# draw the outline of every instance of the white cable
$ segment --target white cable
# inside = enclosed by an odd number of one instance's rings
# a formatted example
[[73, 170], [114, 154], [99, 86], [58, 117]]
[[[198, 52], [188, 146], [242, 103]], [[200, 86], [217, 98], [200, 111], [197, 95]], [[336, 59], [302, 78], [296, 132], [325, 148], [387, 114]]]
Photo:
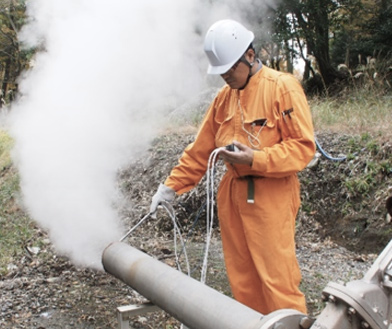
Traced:
[[[215, 165], [218, 155], [225, 147], [221, 147], [214, 150], [210, 155], [208, 162], [206, 184], [206, 192], [207, 196], [206, 209], [206, 244], [201, 273], [201, 282], [205, 284], [207, 272], [209, 249], [213, 230], [214, 218], [214, 208], [215, 204], [214, 191], [214, 177]], [[166, 211], [173, 222], [174, 230], [174, 245], [176, 262], [179, 270], [181, 270], [177, 248], [177, 234], [178, 234], [184, 254], [188, 275], [190, 277], [190, 266], [188, 256], [186, 250], [185, 243], [180, 230], [177, 224], [177, 219], [174, 210], [169, 202], [162, 202], [161, 205]], [[151, 212], [146, 215], [119, 240], [122, 241], [127, 237], [151, 215]]]
[[211, 154], [208, 161], [207, 173], [206, 186], [207, 199], [206, 216], [206, 244], [205, 251], [201, 273], [201, 277], [200, 282], [205, 283], [207, 271], [207, 267], [209, 248], [211, 241], [212, 234], [213, 230], [214, 214], [214, 207], [215, 203], [214, 196], [214, 177], [215, 165], [218, 154], [225, 148], [221, 147], [214, 150]]
[[[187, 268], [188, 275], [189, 277], [191, 272], [190, 270], [190, 266], [185, 246], [185, 242], [184, 241], [180, 230], [177, 224], [177, 221], [174, 210], [172, 206], [169, 202], [162, 202], [161, 205], [166, 211], [169, 216], [172, 220], [174, 228], [174, 243], [175, 255], [177, 266], [179, 271], [181, 271], [181, 268], [178, 255], [177, 249], [177, 233], [179, 236], [180, 240], [184, 254], [186, 264]], [[152, 213], [148, 213], [120, 239], [120, 243], [124, 240], [149, 217], [153, 214]]]
[[139, 226], [149, 217], [153, 214], [151, 213], [149, 213], [146, 215], [134, 226], [118, 241], [122, 242], [126, 238]]
[[188, 257], [184, 241], [180, 230], [177, 224], [177, 219], [173, 208], [171, 204], [170, 203], [165, 201], [166, 202], [162, 202], [162, 206], [166, 211], [172, 220], [174, 228], [174, 244], [175, 256], [178, 269], [178, 270], [182, 272], [177, 249], [177, 234], [178, 234], [181, 244], [185, 259], [186, 266], [187, 268], [187, 273], [189, 277], [191, 272], [190, 270], [190, 266]]

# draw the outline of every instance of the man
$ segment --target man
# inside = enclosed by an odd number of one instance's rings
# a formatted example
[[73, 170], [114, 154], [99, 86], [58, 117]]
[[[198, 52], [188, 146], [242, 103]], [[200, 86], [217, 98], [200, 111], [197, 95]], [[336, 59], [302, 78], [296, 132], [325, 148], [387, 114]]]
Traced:
[[300, 204], [299, 182], [296, 173], [305, 168], [315, 153], [315, 146], [311, 114], [301, 85], [293, 76], [264, 67], [256, 56], [252, 44], [255, 35], [239, 23], [231, 20], [222, 20], [213, 24], [206, 34], [204, 48], [209, 61], [208, 74], [221, 74], [226, 83], [210, 106], [194, 142], [187, 147], [177, 165], [153, 197], [150, 211], [154, 214], [160, 201], [173, 201], [175, 193], [182, 194], [196, 186], [206, 171], [210, 154], [216, 149], [233, 143], [237, 150], [221, 149], [220, 155], [226, 163], [227, 171], [220, 184], [217, 197], [218, 212], [224, 255], [228, 276], [234, 297], [240, 302], [264, 314], [287, 307], [306, 313], [305, 297], [298, 288], [301, 276], [295, 252], [295, 220]]

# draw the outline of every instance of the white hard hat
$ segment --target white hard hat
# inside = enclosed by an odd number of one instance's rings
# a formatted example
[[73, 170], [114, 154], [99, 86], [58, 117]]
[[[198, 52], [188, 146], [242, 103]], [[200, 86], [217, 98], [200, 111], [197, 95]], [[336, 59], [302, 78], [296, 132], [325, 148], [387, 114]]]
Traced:
[[204, 49], [209, 61], [209, 66], [207, 72], [209, 74], [222, 74], [226, 72], [240, 59], [254, 39], [254, 34], [239, 23], [233, 20], [225, 19], [227, 20], [221, 20], [215, 23], [209, 28], [204, 41]]

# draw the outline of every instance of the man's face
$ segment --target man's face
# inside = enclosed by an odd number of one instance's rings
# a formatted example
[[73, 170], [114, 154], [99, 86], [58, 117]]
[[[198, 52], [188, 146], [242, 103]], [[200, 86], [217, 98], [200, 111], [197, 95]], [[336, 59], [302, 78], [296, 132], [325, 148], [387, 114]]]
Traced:
[[253, 52], [249, 51], [239, 60], [225, 73], [220, 75], [232, 89], [239, 89], [243, 88], [246, 84], [250, 70], [249, 66], [242, 61], [247, 60], [248, 62], [253, 61]]

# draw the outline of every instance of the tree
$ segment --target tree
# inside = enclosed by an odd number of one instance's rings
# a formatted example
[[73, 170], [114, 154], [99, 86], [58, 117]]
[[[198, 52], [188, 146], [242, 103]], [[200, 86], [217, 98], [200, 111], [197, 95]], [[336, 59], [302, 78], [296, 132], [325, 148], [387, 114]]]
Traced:
[[[364, 44], [367, 48], [368, 54], [374, 56], [378, 55], [383, 59], [390, 57], [392, 50], [392, 4], [390, 0], [376, 0], [368, 4], [367, 10], [369, 14], [366, 20], [362, 20], [360, 27], [362, 32], [358, 37], [358, 43]], [[365, 52], [366, 50], [362, 47], [361, 51]]]
[[21, 49], [17, 36], [18, 32], [24, 23], [25, 19], [25, 0], [2, 0], [0, 3], [0, 89], [0, 94], [1, 98], [0, 107], [7, 101], [11, 100], [17, 88], [17, 83], [16, 81], [21, 72], [27, 65], [32, 54], [31, 50], [26, 51]]
[[[331, 20], [332, 15], [339, 8], [339, 3], [331, 0], [284, 0], [279, 8], [279, 12], [280, 22], [285, 19], [291, 22], [284, 25], [291, 30], [285, 34], [290, 36], [297, 41], [297, 46], [306, 64], [304, 79], [307, 80], [311, 71], [314, 78], [320, 77], [325, 88], [333, 84], [336, 80], [342, 78], [336, 68], [332, 65], [330, 57], [330, 42]], [[314, 55], [317, 62], [317, 75], [307, 54]], [[294, 55], [299, 51], [295, 49], [290, 50]], [[307, 55], [303, 53], [306, 48]], [[278, 26], [283, 26], [281, 22]]]
[[[384, 60], [390, 57], [392, 50], [392, 5], [390, 0], [283, 0], [275, 14], [274, 36], [278, 43], [284, 45], [288, 64], [290, 57], [301, 56], [305, 62], [304, 80], [309, 85], [317, 86], [318, 90], [322, 89], [327, 90], [339, 82], [348, 78], [347, 72], [342, 72], [337, 69], [340, 64], [344, 64], [349, 68], [364, 64], [366, 58], [377, 57]], [[312, 64], [309, 55], [313, 56], [317, 65]]]
[[392, 38], [392, 3], [387, 0], [362, 0], [354, 7], [339, 14], [346, 19], [341, 19], [342, 24], [335, 26], [335, 31], [331, 43], [331, 57], [334, 65], [344, 64], [351, 76], [361, 77], [360, 82], [363, 83], [366, 78], [366, 82], [374, 85], [383, 86], [390, 89], [391, 85], [391, 63], [392, 45], [390, 41]]

